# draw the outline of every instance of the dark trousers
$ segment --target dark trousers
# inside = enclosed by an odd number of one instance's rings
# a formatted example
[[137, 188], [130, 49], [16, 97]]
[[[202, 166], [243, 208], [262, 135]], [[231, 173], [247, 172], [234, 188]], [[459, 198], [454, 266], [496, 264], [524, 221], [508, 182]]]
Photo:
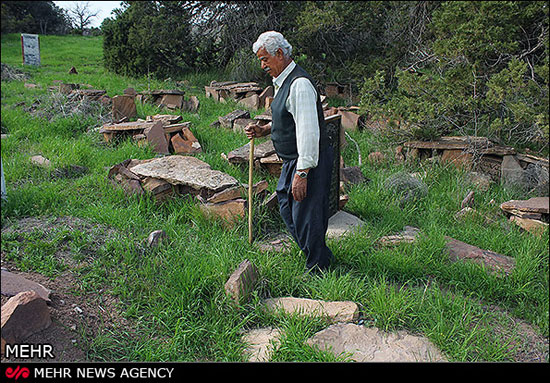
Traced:
[[320, 152], [318, 165], [310, 170], [307, 179], [307, 195], [300, 203], [294, 200], [292, 194], [292, 184], [296, 170], [296, 160], [287, 160], [283, 162], [281, 173], [276, 190], [278, 198], [280, 213], [290, 233], [306, 256], [306, 265], [308, 269], [316, 266], [322, 269], [326, 269], [334, 257], [330, 249], [326, 246], [325, 235], [328, 227], [329, 195], [333, 157], [333, 150], [330, 146]]

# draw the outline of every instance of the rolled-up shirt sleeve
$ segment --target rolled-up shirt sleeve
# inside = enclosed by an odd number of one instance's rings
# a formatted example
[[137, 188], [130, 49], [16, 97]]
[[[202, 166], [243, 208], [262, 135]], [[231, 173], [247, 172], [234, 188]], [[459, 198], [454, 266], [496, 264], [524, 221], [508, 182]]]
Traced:
[[306, 169], [316, 167], [318, 163], [319, 151], [319, 143], [320, 135], [318, 118], [316, 106], [317, 98], [317, 93], [315, 87], [307, 78], [302, 77], [297, 79], [292, 83], [287, 101], [287, 109], [292, 115], [295, 120], [298, 157], [297, 162], [297, 169]]

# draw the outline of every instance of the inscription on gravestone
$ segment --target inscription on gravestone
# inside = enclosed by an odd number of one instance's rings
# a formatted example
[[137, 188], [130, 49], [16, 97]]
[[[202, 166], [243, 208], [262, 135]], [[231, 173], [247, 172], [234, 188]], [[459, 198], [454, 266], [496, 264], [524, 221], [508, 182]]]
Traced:
[[21, 34], [21, 39], [23, 62], [24, 65], [29, 65], [40, 66], [40, 51], [39, 36], [35, 34]]

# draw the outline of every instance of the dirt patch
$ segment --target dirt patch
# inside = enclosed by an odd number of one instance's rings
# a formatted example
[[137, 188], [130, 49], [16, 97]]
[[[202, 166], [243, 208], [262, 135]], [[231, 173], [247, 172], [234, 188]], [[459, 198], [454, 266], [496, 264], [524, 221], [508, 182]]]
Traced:
[[[6, 259], [6, 254], [3, 246], [1, 257], [2, 268], [41, 284], [52, 291], [50, 295], [51, 302], [49, 306], [52, 323], [50, 327], [27, 338], [23, 343], [34, 344], [48, 344], [53, 346], [54, 361], [73, 362], [94, 360], [89, 354], [92, 341], [103, 332], [131, 326], [122, 315], [120, 301], [108, 293], [108, 289], [90, 291], [80, 288], [77, 270], [94, 257], [91, 248], [100, 246], [118, 234], [113, 229], [93, 225], [83, 220], [72, 217], [53, 218], [49, 217], [31, 217], [15, 221], [2, 228], [2, 237], [20, 235], [21, 247], [25, 248], [25, 234], [34, 233], [42, 233], [46, 238], [57, 231], [78, 231], [94, 238], [88, 244], [84, 258], [76, 262], [66, 247], [60, 246], [54, 255], [56, 259], [66, 266], [64, 270], [53, 277], [48, 277], [36, 272], [23, 272], [18, 269], [15, 262]], [[2, 358], [2, 361], [24, 361], [23, 359], [9, 358]], [[2, 295], [1, 300], [2, 305], [10, 298]]]

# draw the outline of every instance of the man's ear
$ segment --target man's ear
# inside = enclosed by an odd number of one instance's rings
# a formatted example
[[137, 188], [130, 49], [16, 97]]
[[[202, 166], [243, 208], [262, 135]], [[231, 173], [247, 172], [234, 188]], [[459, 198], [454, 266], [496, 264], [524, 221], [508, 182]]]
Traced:
[[282, 59], [284, 56], [284, 54], [281, 48], [278, 48], [276, 52], [276, 57]]

